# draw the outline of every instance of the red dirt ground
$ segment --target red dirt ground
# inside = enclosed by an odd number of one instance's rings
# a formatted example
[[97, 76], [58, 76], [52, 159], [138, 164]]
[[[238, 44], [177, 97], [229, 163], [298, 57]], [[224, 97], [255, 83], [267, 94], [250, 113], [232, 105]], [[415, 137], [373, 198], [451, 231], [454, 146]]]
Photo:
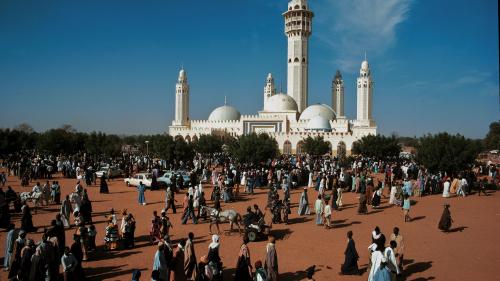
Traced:
[[[352, 229], [360, 257], [359, 266], [365, 269], [369, 257], [367, 247], [371, 242], [371, 232], [377, 224], [388, 238], [394, 226], [399, 226], [406, 243], [405, 258], [406, 262], [404, 280], [499, 280], [500, 248], [496, 244], [500, 227], [500, 197], [494, 192], [487, 197], [470, 196], [466, 198], [456, 198], [445, 199], [438, 195], [416, 198], [410, 214], [415, 221], [404, 223], [401, 208], [387, 206], [387, 199], [382, 200], [382, 208], [370, 211], [369, 215], [357, 215], [357, 195], [345, 192], [342, 210], [333, 212], [334, 228], [327, 230], [314, 224], [314, 215], [301, 218], [296, 215], [300, 189], [296, 189], [291, 196], [293, 205], [290, 225], [273, 225], [273, 233], [278, 239], [276, 245], [279, 261], [280, 280], [305, 280], [305, 268], [316, 264], [315, 280], [367, 280], [367, 272], [360, 276], [339, 276], [346, 241], [346, 232]], [[143, 280], [149, 280], [155, 249], [148, 241], [150, 222], [153, 210], [161, 210], [164, 206], [164, 191], [146, 192], [147, 206], [139, 206], [136, 201], [137, 195], [134, 188], [125, 186], [122, 180], [109, 181], [110, 194], [99, 195], [97, 186], [87, 187], [89, 196], [93, 203], [93, 217], [98, 233], [96, 241], [99, 247], [103, 243], [105, 214], [113, 207], [116, 211], [126, 207], [137, 219], [136, 245], [134, 249], [109, 252], [99, 251], [90, 256], [91, 260], [84, 262], [85, 273], [90, 280], [130, 280], [132, 269], [137, 268], [143, 270]], [[184, 226], [180, 224], [180, 211], [175, 216], [168, 212], [174, 227], [171, 232], [174, 240], [185, 237], [189, 231], [195, 232], [195, 248], [198, 259], [207, 253], [211, 237], [208, 233], [208, 224], [193, 225], [189, 222]], [[225, 280], [233, 273], [241, 239], [235, 231], [230, 235], [221, 235], [220, 253], [225, 266]], [[247, 206], [255, 203], [263, 207], [266, 201], [266, 190], [257, 190], [255, 195], [243, 195], [240, 201], [222, 205], [223, 209], [234, 208], [243, 214]], [[49, 225], [60, 206], [43, 207], [34, 217], [35, 226], [40, 227], [39, 232], [27, 236], [39, 241], [43, 227]], [[445, 202], [451, 204], [451, 211], [454, 221], [452, 233], [442, 233], [436, 228]], [[264, 258], [266, 241], [249, 243], [252, 262]], [[58, 178], [64, 196], [73, 190], [77, 180]], [[16, 178], [10, 177], [8, 183], [17, 191], [27, 191]], [[2, 231], [0, 235], [0, 256], [4, 253], [6, 232]], [[74, 229], [66, 231], [67, 241], [71, 241]], [[314, 203], [315, 191], [310, 193], [310, 204]], [[6, 280], [6, 272], [0, 271], [0, 280]], [[184, 195], [176, 194], [176, 199], [180, 204]], [[16, 226], [20, 225], [18, 216], [15, 216]], [[221, 230], [228, 229], [229, 225], [223, 224]], [[206, 194], [212, 192], [207, 185]], [[266, 220], [271, 218], [267, 211]]]

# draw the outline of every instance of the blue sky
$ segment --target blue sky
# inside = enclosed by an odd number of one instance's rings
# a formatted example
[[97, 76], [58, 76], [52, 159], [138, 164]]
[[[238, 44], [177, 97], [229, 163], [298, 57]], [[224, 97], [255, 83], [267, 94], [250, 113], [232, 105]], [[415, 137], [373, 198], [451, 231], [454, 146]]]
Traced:
[[[70, 123], [79, 130], [126, 134], [165, 132], [174, 115], [174, 88], [179, 69], [184, 64], [190, 84], [190, 119], [206, 119], [213, 108], [223, 104], [224, 96], [244, 114], [253, 114], [262, 108], [263, 85], [268, 72], [273, 73], [278, 88], [286, 89], [286, 44], [281, 13], [286, 9], [287, 0], [151, 1], [18, 1], [0, 1], [0, 127], [13, 127], [23, 122], [31, 124], [38, 132]], [[499, 102], [498, 5], [497, 0], [442, 0], [438, 1], [394, 0], [310, 0], [309, 4], [315, 14], [310, 45], [309, 103], [330, 103], [330, 83], [336, 70], [340, 69], [345, 80], [346, 115], [355, 119], [355, 81], [366, 50], [375, 82], [374, 113], [380, 133], [409, 136], [446, 131], [476, 138], [485, 137], [490, 122], [500, 119]]]

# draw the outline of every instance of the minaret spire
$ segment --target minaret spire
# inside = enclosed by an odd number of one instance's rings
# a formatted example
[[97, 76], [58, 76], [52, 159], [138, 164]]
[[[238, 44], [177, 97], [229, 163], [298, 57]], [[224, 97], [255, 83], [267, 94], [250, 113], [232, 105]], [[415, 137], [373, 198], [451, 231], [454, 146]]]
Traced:
[[175, 118], [172, 125], [179, 126], [187, 126], [189, 118], [189, 85], [187, 79], [187, 74], [182, 65], [179, 74], [178, 80], [176, 84], [175, 97]]
[[306, 0], [290, 0], [287, 6], [287, 11], [283, 13], [285, 24], [285, 32], [288, 41], [287, 66], [287, 94], [291, 96], [296, 102], [298, 106], [298, 111], [301, 112], [308, 106], [308, 65], [309, 61], [308, 52], [308, 43], [309, 38], [312, 33], [312, 19], [314, 15], [310, 9]]

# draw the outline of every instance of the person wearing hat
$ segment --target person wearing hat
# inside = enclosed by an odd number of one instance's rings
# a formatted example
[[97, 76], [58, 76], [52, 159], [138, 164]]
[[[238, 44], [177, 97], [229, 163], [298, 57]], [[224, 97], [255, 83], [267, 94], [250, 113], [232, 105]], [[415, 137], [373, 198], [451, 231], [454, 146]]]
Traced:
[[310, 214], [310, 211], [308, 199], [307, 189], [305, 186], [304, 188], [300, 198], [298, 211], [298, 215], [302, 215], [301, 216]]

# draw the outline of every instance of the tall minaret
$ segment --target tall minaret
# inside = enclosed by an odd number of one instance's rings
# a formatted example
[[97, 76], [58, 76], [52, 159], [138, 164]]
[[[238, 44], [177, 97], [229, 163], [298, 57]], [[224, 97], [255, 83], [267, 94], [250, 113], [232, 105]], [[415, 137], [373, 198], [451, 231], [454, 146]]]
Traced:
[[268, 73], [268, 75], [266, 79], [266, 84], [264, 88], [264, 105], [266, 104], [267, 100], [267, 99], [276, 94], [276, 90], [274, 82], [274, 78], [273, 78], [271, 73]]
[[176, 89], [175, 112], [175, 120], [173, 121], [173, 125], [184, 126], [188, 125], [189, 115], [189, 85], [187, 79], [187, 75], [184, 69], [182, 68], [179, 73], [178, 80], [176, 84]]
[[365, 54], [365, 60], [361, 63], [360, 75], [357, 79], [357, 122], [359, 126], [372, 126], [372, 108], [373, 82], [372, 80], [368, 62]]
[[287, 71], [287, 94], [294, 98], [298, 106], [298, 111], [302, 111], [308, 106], [308, 39], [312, 32], [312, 22], [313, 12], [309, 10], [307, 0], [290, 0], [288, 4], [288, 10], [283, 15], [285, 19], [285, 33], [288, 38], [288, 55], [287, 60], [288, 64]]
[[344, 82], [342, 79], [341, 73], [338, 69], [332, 83], [332, 107], [334, 110], [337, 116], [335, 117], [340, 118], [345, 118], [344, 107]]

